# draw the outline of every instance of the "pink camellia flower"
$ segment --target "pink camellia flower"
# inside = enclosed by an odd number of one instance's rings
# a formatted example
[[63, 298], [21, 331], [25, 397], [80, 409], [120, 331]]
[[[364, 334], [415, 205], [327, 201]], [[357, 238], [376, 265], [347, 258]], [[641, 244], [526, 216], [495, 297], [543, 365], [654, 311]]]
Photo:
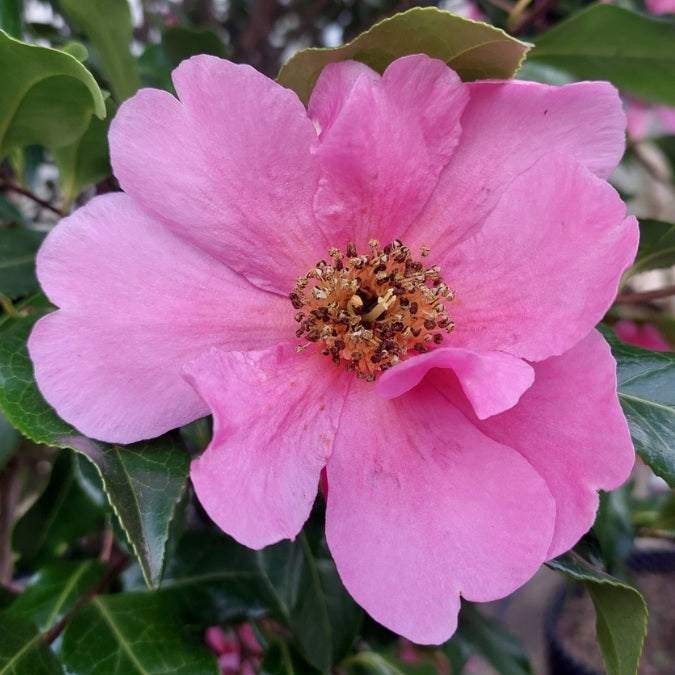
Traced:
[[654, 326], [650, 324], [638, 324], [629, 320], [619, 320], [613, 327], [618, 337], [624, 342], [655, 351], [671, 351], [672, 348], [664, 338]]
[[670, 14], [675, 14], [675, 0], [646, 0], [646, 5], [648, 10], [652, 13], [657, 15]]
[[179, 99], [163, 91], [143, 90], [122, 105], [110, 129], [111, 163], [125, 193], [97, 197], [52, 230], [38, 256], [41, 285], [59, 309], [38, 322], [28, 343], [41, 391], [64, 419], [94, 438], [125, 443], [151, 437], [207, 414], [214, 414], [214, 439], [190, 470], [197, 496], [216, 524], [240, 542], [255, 549], [298, 534], [310, 512], [324, 467], [328, 485], [325, 535], [342, 579], [352, 596], [378, 621], [419, 644], [444, 642], [455, 630], [460, 597], [483, 602], [506, 595], [530, 578], [543, 562], [570, 548], [594, 521], [598, 489], [613, 489], [628, 476], [635, 456], [615, 392], [615, 363], [594, 326], [613, 300], [621, 274], [636, 253], [637, 225], [606, 180], [623, 153], [625, 120], [617, 93], [608, 83], [579, 83], [557, 88], [529, 82], [485, 81], [465, 84], [443, 63], [420, 54], [395, 60], [381, 76], [357, 61], [326, 66], [305, 109], [295, 94], [248, 67], [202, 55], [182, 63], [172, 76]]

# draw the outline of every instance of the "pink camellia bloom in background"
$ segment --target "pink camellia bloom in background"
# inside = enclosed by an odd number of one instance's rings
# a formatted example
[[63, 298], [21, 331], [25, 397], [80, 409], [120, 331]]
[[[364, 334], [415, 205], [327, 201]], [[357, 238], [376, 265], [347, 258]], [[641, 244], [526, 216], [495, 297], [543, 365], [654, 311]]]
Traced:
[[214, 416], [214, 439], [190, 470], [196, 493], [212, 519], [239, 542], [255, 549], [298, 534], [310, 512], [323, 468], [327, 479], [326, 537], [339, 572], [349, 592], [378, 622], [418, 643], [440, 643], [454, 633], [461, 596], [484, 602], [507, 595], [530, 578], [543, 562], [570, 548], [594, 521], [598, 489], [613, 489], [627, 478], [635, 457], [616, 395], [615, 364], [605, 341], [593, 329], [615, 297], [619, 278], [636, 254], [637, 224], [606, 179], [623, 153], [625, 121], [617, 91], [607, 83], [589, 82], [557, 87], [522, 81], [463, 82], [445, 64], [420, 54], [395, 60], [381, 76], [357, 61], [326, 66], [305, 109], [295, 94], [250, 68], [203, 55], [182, 63], [173, 74], [178, 100], [165, 91], [143, 90], [121, 106], [110, 132], [112, 165], [125, 193], [97, 197], [52, 230], [38, 256], [40, 283], [59, 310], [38, 321], [28, 344], [41, 391], [63, 418], [94, 438], [124, 443], [151, 437], [210, 413]]
[[652, 13], [657, 15], [670, 14], [675, 14], [675, 0], [646, 0], [646, 5], [648, 10]]
[[217, 655], [219, 668], [222, 675], [253, 675], [258, 671], [262, 657], [262, 651], [252, 628], [249, 624], [241, 624], [235, 631], [228, 633], [219, 626], [212, 626], [207, 629], [204, 637], [207, 645]]
[[638, 324], [629, 320], [619, 320], [613, 327], [618, 337], [624, 342], [655, 351], [671, 351], [672, 349], [670, 345], [653, 325], [649, 324]]
[[667, 134], [675, 134], [675, 107], [652, 105], [633, 99], [626, 99], [627, 128], [629, 137], [634, 140], [640, 140], [652, 136]]

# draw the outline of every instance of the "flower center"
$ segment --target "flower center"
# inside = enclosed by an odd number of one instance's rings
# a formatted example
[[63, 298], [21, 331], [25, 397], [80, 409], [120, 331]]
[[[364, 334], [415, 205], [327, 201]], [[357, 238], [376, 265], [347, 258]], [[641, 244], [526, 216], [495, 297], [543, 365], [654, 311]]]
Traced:
[[[368, 381], [375, 381], [377, 373], [395, 365], [411, 353], [423, 353], [441, 343], [454, 327], [445, 304], [454, 299], [454, 295], [440, 275], [440, 267], [436, 265], [426, 268], [423, 263], [413, 259], [409, 248], [396, 240], [380, 249], [379, 241], [369, 240], [370, 254], [358, 255], [354, 243], [347, 244], [346, 255], [336, 248], [330, 248], [331, 263], [321, 260], [302, 277], [298, 277], [296, 287], [289, 297], [296, 311], [295, 320], [300, 324], [296, 337], [322, 344], [321, 354], [330, 357], [336, 366], [345, 365], [345, 369]], [[422, 247], [421, 255], [427, 258], [430, 249]], [[299, 351], [307, 348], [308, 344], [298, 346]]]

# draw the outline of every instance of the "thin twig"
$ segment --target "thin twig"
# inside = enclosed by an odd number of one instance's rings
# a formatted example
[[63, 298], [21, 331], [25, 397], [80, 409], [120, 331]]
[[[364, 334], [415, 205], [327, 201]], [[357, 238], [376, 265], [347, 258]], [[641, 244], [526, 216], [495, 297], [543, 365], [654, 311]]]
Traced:
[[63, 216], [62, 211], [48, 202], [42, 199], [30, 191], [26, 189], [9, 182], [3, 181], [0, 184], [0, 190], [10, 190], [22, 195], [30, 199], [44, 208], [50, 210], [59, 216]]
[[658, 290], [630, 293], [619, 295], [616, 299], [616, 303], [627, 304], [635, 304], [648, 301], [665, 298], [675, 295], [675, 285], [671, 285]]
[[121, 555], [114, 565], [111, 566], [106, 574], [97, 585], [81, 597], [69, 612], [56, 624], [51, 629], [45, 633], [44, 638], [47, 644], [53, 643], [62, 632], [75, 613], [102, 591], [127, 567], [130, 562], [129, 556], [125, 555]]

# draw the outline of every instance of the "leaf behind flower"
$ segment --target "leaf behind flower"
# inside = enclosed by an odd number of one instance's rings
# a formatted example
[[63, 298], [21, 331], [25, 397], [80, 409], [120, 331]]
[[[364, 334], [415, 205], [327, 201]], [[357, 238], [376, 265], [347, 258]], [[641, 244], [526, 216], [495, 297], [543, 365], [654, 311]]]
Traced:
[[520, 66], [528, 46], [494, 27], [459, 17], [433, 7], [411, 9], [380, 22], [345, 45], [337, 48], [312, 48], [303, 50], [293, 56], [282, 68], [277, 79], [280, 84], [294, 90], [306, 105], [322, 69], [330, 63], [352, 59], [363, 62], [381, 74], [391, 62], [403, 56], [422, 53], [441, 60], [456, 71], [463, 81], [491, 78], [505, 79], [513, 77]]

